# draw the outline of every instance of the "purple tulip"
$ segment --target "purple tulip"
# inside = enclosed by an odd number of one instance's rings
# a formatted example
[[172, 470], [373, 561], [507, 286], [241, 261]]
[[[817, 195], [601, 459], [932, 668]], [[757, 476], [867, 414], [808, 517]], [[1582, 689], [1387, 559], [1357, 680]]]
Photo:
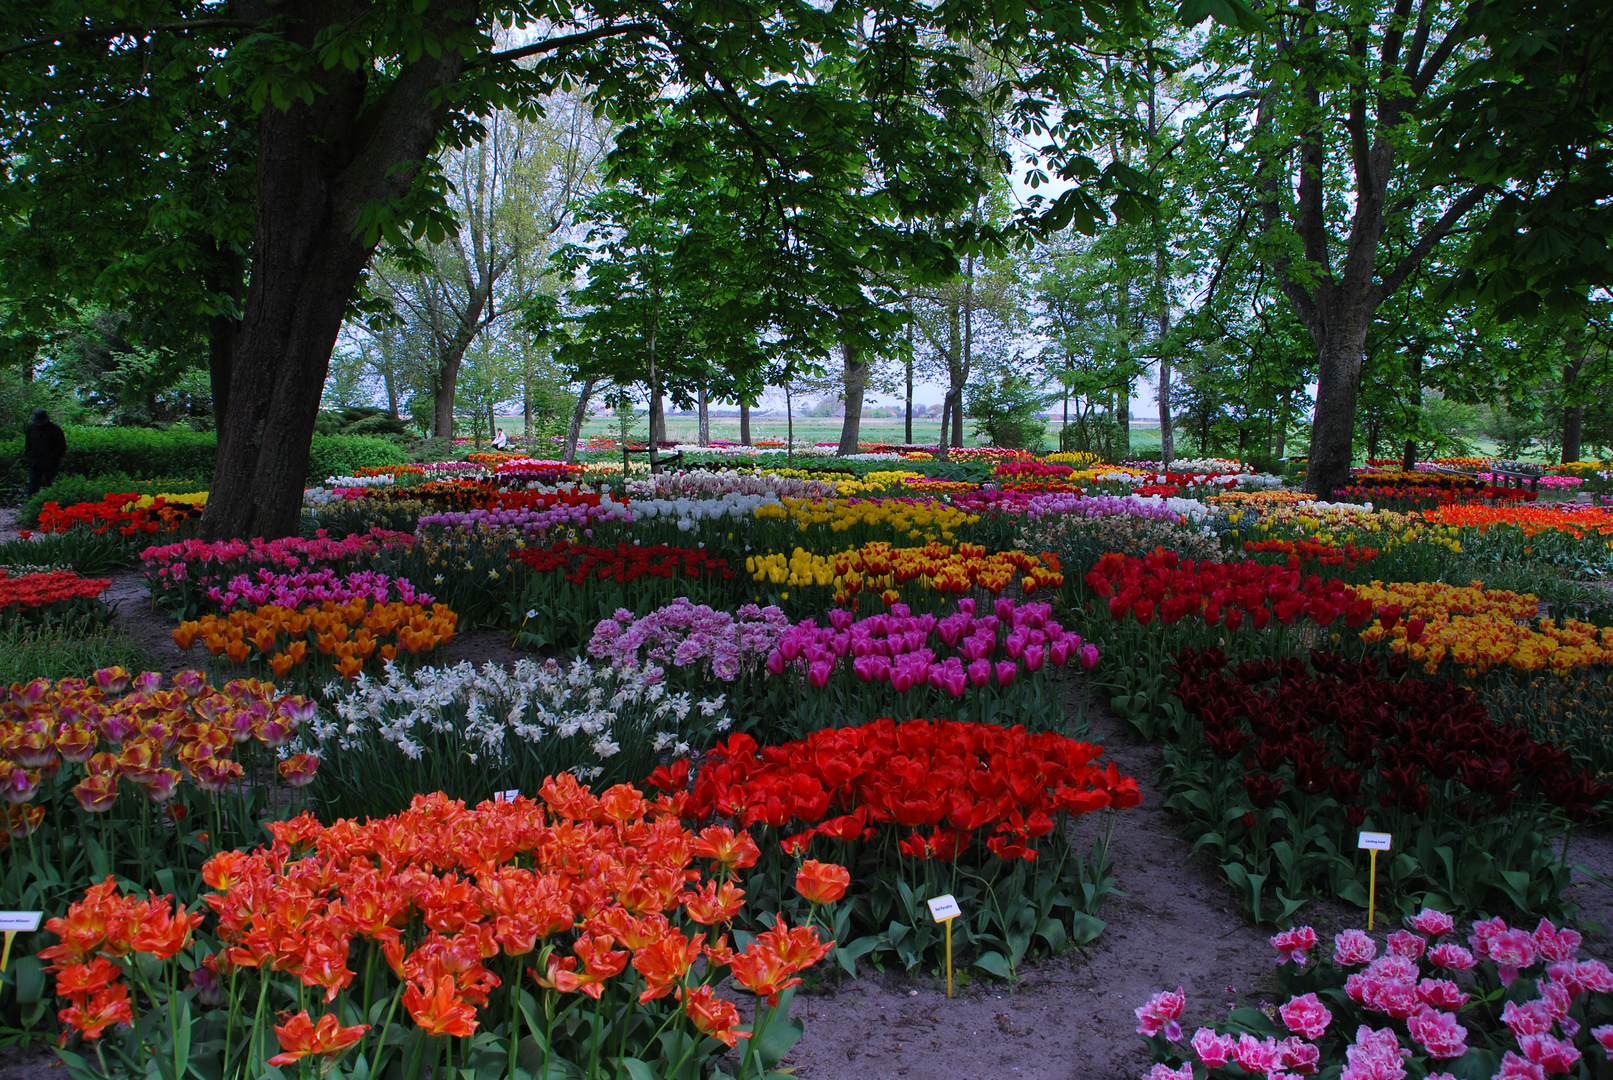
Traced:
[[975, 602], [973, 598], [962, 598], [957, 601], [959, 610], [963, 613], [972, 617], [975, 612]]
[[1015, 605], [1011, 599], [999, 598], [993, 603], [993, 610], [998, 619], [1005, 622], [1012, 622], [1015, 611]]
[[890, 676], [891, 685], [898, 693], [907, 693], [912, 687], [914, 682], [913, 671], [905, 666], [899, 666], [892, 669]]
[[1017, 660], [1025, 652], [1027, 643], [1023, 633], [1017, 630], [1007, 636], [1004, 643], [1005, 649], [1009, 657]]
[[766, 661], [766, 666], [769, 672], [775, 675], [781, 675], [785, 669], [786, 662], [782, 654], [779, 650], [774, 650], [769, 655]]
[[1054, 639], [1049, 647], [1049, 661], [1055, 666], [1063, 666], [1068, 662], [1069, 654], [1069, 644], [1066, 638], [1060, 637]]
[[991, 668], [990, 661], [982, 658], [972, 660], [968, 667], [968, 677], [974, 687], [981, 687], [989, 683]]
[[1018, 664], [1012, 660], [1004, 660], [996, 663], [995, 672], [998, 684], [1002, 686], [1008, 686], [1012, 684], [1017, 674]]
[[1084, 669], [1090, 669], [1095, 666], [1099, 657], [1099, 653], [1097, 647], [1091, 644], [1086, 644], [1080, 649], [1081, 663]]
[[852, 623], [853, 619], [851, 613], [841, 609], [834, 609], [829, 612], [828, 618], [831, 624], [836, 630], [843, 631]]
[[821, 688], [826, 685], [833, 670], [833, 663], [821, 660], [811, 663], [808, 673], [811, 685], [816, 688]]
[[1038, 644], [1027, 649], [1024, 654], [1024, 661], [1026, 669], [1031, 672], [1038, 671], [1042, 666], [1046, 652], [1046, 646]]

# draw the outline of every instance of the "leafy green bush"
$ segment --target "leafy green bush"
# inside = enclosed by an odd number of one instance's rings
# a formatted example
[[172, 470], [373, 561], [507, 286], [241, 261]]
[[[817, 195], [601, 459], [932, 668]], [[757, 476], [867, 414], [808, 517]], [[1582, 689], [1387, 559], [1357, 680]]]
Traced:
[[[121, 474], [138, 479], [173, 477], [205, 479], [212, 475], [216, 453], [216, 435], [177, 428], [165, 430], [121, 427], [67, 427], [65, 431], [68, 450], [60, 470], [63, 475], [96, 476]], [[20, 458], [24, 446], [21, 432], [0, 442], [0, 457]]]
[[389, 439], [355, 435], [315, 435], [313, 441], [308, 471], [309, 483], [318, 483], [331, 476], [351, 475], [360, 468], [405, 464], [409, 461], [409, 455], [403, 448]]
[[[108, 428], [73, 427], [65, 430], [68, 448], [56, 487], [73, 478], [107, 478], [115, 485], [100, 492], [145, 489], [129, 485], [131, 481], [161, 481], [165, 491], [204, 490], [213, 475], [216, 458], [216, 435], [180, 429]], [[409, 454], [393, 439], [358, 435], [314, 435], [308, 474], [311, 484], [333, 475], [348, 475], [358, 468], [407, 463]], [[20, 461], [24, 442], [20, 433], [0, 440], [0, 461], [12, 467]], [[7, 473], [15, 484], [20, 472]], [[54, 498], [64, 506], [69, 499]], [[188, 489], [176, 486], [188, 482]]]

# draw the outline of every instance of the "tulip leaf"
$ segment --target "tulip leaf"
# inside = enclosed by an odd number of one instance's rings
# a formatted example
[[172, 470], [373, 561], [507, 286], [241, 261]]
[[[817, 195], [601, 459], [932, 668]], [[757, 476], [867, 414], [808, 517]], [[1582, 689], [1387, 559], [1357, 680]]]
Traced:
[[974, 965], [1004, 980], [1012, 980], [1012, 970], [1008, 961], [1002, 954], [996, 951], [989, 951], [976, 958]]
[[1098, 917], [1085, 913], [1078, 912], [1072, 916], [1070, 934], [1076, 944], [1083, 945], [1097, 939], [1102, 933], [1106, 927], [1106, 922]]
[[650, 1065], [639, 1059], [631, 1057], [623, 1057], [618, 1059], [618, 1065], [626, 1071], [633, 1080], [658, 1080], [659, 1074]]

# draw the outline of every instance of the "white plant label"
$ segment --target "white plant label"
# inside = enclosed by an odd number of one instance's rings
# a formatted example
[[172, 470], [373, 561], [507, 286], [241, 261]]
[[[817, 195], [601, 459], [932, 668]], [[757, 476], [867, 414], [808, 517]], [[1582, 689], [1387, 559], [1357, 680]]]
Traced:
[[933, 920], [937, 922], [942, 922], [949, 918], [961, 916], [961, 910], [957, 901], [951, 893], [927, 900]]
[[509, 790], [494, 792], [494, 802], [510, 802], [520, 797], [520, 793], [518, 789], [511, 789]]
[[1358, 842], [1358, 848], [1364, 850], [1386, 851], [1391, 850], [1392, 842], [1391, 834], [1372, 832], [1360, 832]]
[[42, 912], [10, 911], [0, 911], [0, 932], [32, 932], [37, 930], [42, 919]]

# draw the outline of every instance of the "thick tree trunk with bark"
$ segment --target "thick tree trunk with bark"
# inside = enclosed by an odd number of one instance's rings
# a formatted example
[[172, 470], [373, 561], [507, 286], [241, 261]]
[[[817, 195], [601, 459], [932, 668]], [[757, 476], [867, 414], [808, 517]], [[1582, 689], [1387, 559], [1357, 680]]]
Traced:
[[663, 392], [656, 386], [650, 396], [649, 427], [649, 439], [651, 446], [651, 455], [653, 461], [658, 445], [667, 441], [667, 431], [665, 419]]
[[742, 445], [748, 446], [752, 445], [750, 426], [750, 404], [741, 400], [739, 415], [739, 440]]
[[1367, 334], [1376, 304], [1358, 303], [1338, 312], [1324, 325], [1322, 339], [1318, 342], [1319, 362], [1317, 403], [1312, 430], [1308, 466], [1304, 490], [1325, 499], [1349, 483], [1359, 383]]
[[[214, 426], [218, 436], [222, 440], [228, 414], [229, 390], [234, 355], [241, 325], [240, 320], [233, 312], [222, 311], [210, 317], [208, 323], [208, 349], [210, 389], [213, 402]], [[221, 249], [208, 237], [202, 244], [206, 267], [203, 285], [213, 294], [229, 297], [239, 304], [243, 287], [244, 264], [233, 249]]]
[[709, 404], [706, 386], [702, 385], [698, 390], [697, 406], [698, 414], [698, 445], [705, 447], [709, 446], [711, 441], [710, 432]]
[[861, 356], [860, 351], [848, 344], [842, 342], [842, 354], [844, 366], [844, 400], [845, 408], [841, 436], [837, 453], [840, 457], [859, 453], [860, 426], [869, 365]]
[[[306, 73], [320, 91], [314, 106], [296, 102], [289, 110], [267, 107], [259, 123], [256, 220], [251, 272], [229, 383], [227, 421], [201, 527], [203, 539], [288, 536], [298, 529], [314, 425], [332, 351], [351, 293], [375, 245], [356, 236], [362, 210], [376, 200], [402, 197], [414, 181], [414, 163], [426, 160], [435, 148], [445, 112], [435, 95], [458, 76], [464, 60], [453, 50], [408, 63], [383, 93], [367, 104], [368, 72], [314, 68]], [[290, 37], [311, 49], [315, 29], [331, 21], [329, 5], [305, 0], [279, 5]], [[435, 0], [419, 16], [440, 28], [452, 9], [457, 19], [474, 20], [475, 3]]]
[[[1582, 449], [1584, 403], [1565, 404], [1561, 435], [1561, 463], [1567, 463], [1579, 460]], [[1584, 346], [1581, 341], [1576, 347], [1570, 346], [1575, 356], [1565, 367], [1563, 382], [1564, 391], [1571, 394], [1584, 363]]]
[[563, 460], [568, 464], [575, 461], [582, 426], [585, 419], [589, 400], [597, 380], [591, 377], [585, 380], [573, 413], [564, 449]]

